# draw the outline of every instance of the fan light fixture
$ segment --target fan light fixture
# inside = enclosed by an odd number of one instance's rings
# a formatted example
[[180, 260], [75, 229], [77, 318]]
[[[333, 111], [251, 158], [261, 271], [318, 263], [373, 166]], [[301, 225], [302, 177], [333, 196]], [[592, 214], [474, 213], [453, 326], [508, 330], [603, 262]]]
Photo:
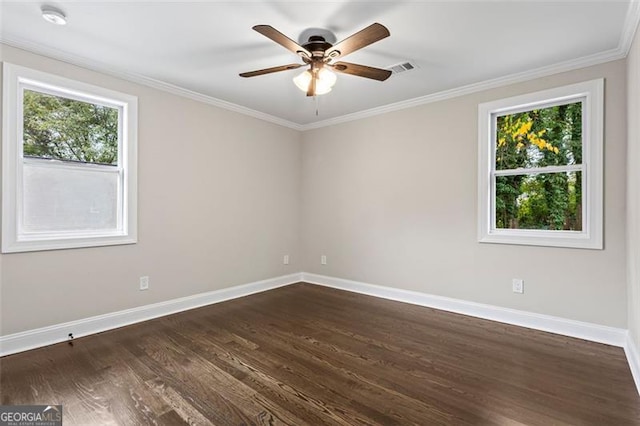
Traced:
[[[336, 82], [337, 78], [335, 74], [325, 68], [323, 68], [318, 71], [317, 77], [315, 94], [318, 95], [329, 93]], [[298, 88], [303, 92], [307, 92], [312, 78], [311, 70], [307, 70], [294, 78], [293, 81]]]
[[55, 8], [48, 6], [44, 6], [41, 10], [43, 19], [47, 20], [46, 21], [56, 25], [66, 25], [67, 21], [66, 17], [63, 12]]
[[[384, 81], [391, 76], [392, 71], [368, 66], [335, 60], [385, 38], [390, 35], [388, 29], [379, 23], [375, 23], [333, 45], [322, 35], [311, 35], [306, 43], [300, 45], [269, 25], [257, 25], [253, 27], [254, 30], [299, 56], [303, 63], [292, 63], [248, 72], [240, 73], [241, 77], [245, 78], [308, 67], [304, 72], [293, 79], [295, 85], [309, 97], [329, 93], [336, 82], [336, 76], [332, 71], [379, 81]], [[323, 32], [323, 30], [309, 29], [312, 33]], [[336, 39], [332, 36], [330, 40]]]

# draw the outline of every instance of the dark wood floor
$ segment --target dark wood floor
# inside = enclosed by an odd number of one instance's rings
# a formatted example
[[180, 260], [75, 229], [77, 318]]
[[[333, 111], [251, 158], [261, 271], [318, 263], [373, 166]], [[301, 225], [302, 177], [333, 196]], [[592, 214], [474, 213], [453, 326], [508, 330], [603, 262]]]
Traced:
[[64, 404], [64, 424], [93, 425], [183, 424], [206, 425], [276, 424], [305, 425], [336, 424], [429, 425], [446, 424], [611, 425], [640, 424], [640, 402], [622, 349], [415, 306], [304, 284], [295, 285], [76, 340], [73, 346], [64, 343], [0, 359], [1, 404]]

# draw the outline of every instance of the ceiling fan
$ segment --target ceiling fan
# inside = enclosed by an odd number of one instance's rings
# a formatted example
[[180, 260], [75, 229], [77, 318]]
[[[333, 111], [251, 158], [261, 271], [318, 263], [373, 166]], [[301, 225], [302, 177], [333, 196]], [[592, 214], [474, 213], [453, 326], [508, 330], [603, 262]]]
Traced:
[[242, 73], [240, 77], [252, 77], [277, 72], [291, 70], [308, 65], [309, 69], [295, 78], [294, 81], [299, 88], [306, 92], [307, 96], [315, 96], [329, 92], [336, 80], [336, 76], [329, 69], [342, 73], [382, 81], [386, 80], [393, 73], [388, 70], [346, 62], [332, 62], [336, 59], [351, 53], [385, 38], [391, 35], [386, 27], [377, 22], [369, 26], [334, 45], [330, 43], [322, 36], [316, 35], [309, 37], [308, 42], [301, 45], [297, 43], [269, 25], [257, 25], [253, 27], [254, 30], [300, 56], [304, 64], [295, 63]]

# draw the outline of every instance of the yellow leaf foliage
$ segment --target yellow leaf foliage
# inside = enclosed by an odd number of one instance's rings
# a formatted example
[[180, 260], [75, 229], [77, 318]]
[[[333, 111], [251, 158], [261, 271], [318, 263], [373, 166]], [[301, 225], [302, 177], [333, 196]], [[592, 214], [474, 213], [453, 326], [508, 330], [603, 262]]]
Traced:
[[523, 119], [525, 118], [520, 117], [516, 120], [513, 119], [513, 115], [506, 115], [501, 129], [508, 136], [499, 138], [497, 142], [499, 148], [508, 143], [507, 138], [516, 143], [516, 148], [519, 150], [523, 149], [528, 144], [532, 144], [538, 147], [541, 151], [545, 149], [558, 154], [560, 150], [542, 137], [546, 134], [546, 129], [536, 132], [532, 132], [533, 121], [529, 118]]

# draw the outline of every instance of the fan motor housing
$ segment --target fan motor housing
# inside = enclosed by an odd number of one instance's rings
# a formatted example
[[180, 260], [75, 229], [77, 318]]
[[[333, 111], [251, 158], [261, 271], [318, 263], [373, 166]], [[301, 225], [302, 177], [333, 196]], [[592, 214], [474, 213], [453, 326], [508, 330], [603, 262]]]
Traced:
[[313, 54], [315, 56], [323, 56], [325, 51], [333, 46], [332, 44], [326, 41], [324, 37], [320, 36], [310, 36], [307, 43], [303, 44], [303, 47]]

